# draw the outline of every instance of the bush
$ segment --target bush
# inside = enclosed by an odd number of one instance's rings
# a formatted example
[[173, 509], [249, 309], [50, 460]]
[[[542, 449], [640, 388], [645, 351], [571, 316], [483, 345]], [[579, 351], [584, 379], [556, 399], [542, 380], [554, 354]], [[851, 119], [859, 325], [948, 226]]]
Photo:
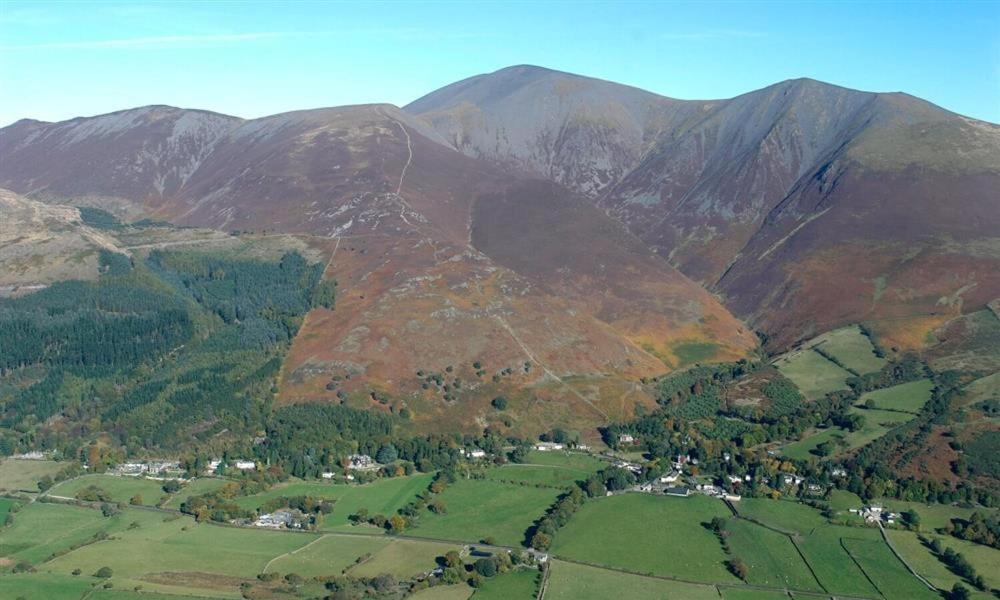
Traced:
[[473, 568], [475, 572], [484, 577], [494, 577], [497, 573], [497, 566], [496, 561], [492, 558], [481, 558], [474, 562]]
[[113, 571], [110, 567], [104, 566], [97, 570], [94, 574], [95, 577], [107, 579], [113, 576]]
[[508, 400], [503, 396], [498, 396], [491, 401], [491, 405], [497, 410], [501, 410], [501, 411], [506, 409], [508, 405]]

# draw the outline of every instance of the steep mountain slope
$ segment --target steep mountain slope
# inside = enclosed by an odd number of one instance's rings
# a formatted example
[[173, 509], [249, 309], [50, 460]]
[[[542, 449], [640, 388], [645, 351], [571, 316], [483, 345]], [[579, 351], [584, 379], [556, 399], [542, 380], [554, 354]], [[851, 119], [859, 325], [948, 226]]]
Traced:
[[[1000, 292], [996, 266], [1000, 263], [1000, 203], [994, 190], [1000, 189], [1000, 127], [967, 119], [906, 95], [859, 92], [806, 79], [787, 81], [727, 101], [674, 101], [623, 86], [535, 68], [519, 67], [465, 80], [422, 98], [405, 108], [430, 122], [462, 152], [529, 166], [549, 178], [589, 193], [598, 204], [684, 273], [722, 295], [732, 310], [769, 335], [775, 349], [844, 323], [866, 319], [896, 336], [919, 321], [930, 327], [969, 305], [980, 306]], [[579, 164], [593, 157], [617, 166], [598, 177], [575, 179], [547, 165]], [[611, 124], [601, 136], [593, 124], [569, 146], [555, 143], [590, 115], [602, 115], [589, 121]], [[521, 132], [525, 125], [539, 134], [529, 142], [509, 143], [508, 130]]]
[[121, 252], [114, 238], [102, 231], [84, 224], [79, 209], [69, 206], [51, 205], [28, 199], [0, 188], [0, 266], [0, 296], [32, 291], [53, 282], [70, 278], [91, 279], [97, 277], [100, 249]]
[[[736, 359], [747, 355], [757, 345], [754, 335], [704, 290], [650, 252], [644, 244], [585, 198], [535, 176], [460, 154], [424, 122], [389, 105], [367, 105], [294, 112], [238, 123], [217, 136], [178, 189], [133, 198], [145, 214], [180, 224], [241, 231], [294, 233], [325, 240], [330, 257], [326, 275], [339, 281], [337, 310], [316, 309], [308, 315], [285, 361], [279, 398], [282, 403], [343, 400], [358, 406], [384, 407], [372, 398], [392, 397], [398, 410], [406, 407], [416, 428], [480, 428], [494, 412], [488, 402], [499, 394], [510, 396], [513, 406], [502, 426], [535, 433], [556, 423], [582, 428], [631, 415], [634, 405], [652, 401], [633, 381], [696, 361]], [[451, 382], [447, 392], [416, 377], [416, 371], [445, 373], [448, 366], [465, 384]], [[19, 163], [0, 165], [1, 176], [20, 182]]]
[[0, 186], [39, 198], [72, 199], [77, 205], [81, 200], [136, 215], [135, 205], [148, 201], [156, 201], [176, 193], [208, 154], [214, 141], [225, 132], [240, 123], [241, 119], [206, 111], [188, 110], [165, 106], [148, 106], [92, 117], [82, 117], [58, 123], [22, 120], [0, 130]]

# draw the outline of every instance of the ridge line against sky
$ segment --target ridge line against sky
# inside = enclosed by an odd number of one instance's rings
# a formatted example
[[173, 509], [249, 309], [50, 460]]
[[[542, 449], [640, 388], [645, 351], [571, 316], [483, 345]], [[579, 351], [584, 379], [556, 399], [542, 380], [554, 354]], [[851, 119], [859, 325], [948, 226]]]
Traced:
[[70, 2], [44, 1], [0, 3], [0, 126], [25, 118], [54, 121], [151, 104], [183, 106], [251, 118], [310, 107], [387, 102], [401, 106], [448, 83], [515, 64], [532, 64], [629, 85], [678, 99], [728, 98], [789, 79], [805, 77], [864, 91], [903, 91], [969, 117], [1000, 123], [1000, 2], [793, 3], [789, 2], [628, 2], [456, 3], [452, 2], [294, 3], [220, 1], [210, 2]]

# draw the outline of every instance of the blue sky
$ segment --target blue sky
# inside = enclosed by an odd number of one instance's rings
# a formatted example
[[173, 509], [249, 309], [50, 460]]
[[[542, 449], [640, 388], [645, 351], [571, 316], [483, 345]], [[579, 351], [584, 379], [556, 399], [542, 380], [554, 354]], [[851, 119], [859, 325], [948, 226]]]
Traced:
[[57, 120], [149, 104], [168, 104], [254, 117], [295, 109], [369, 102], [389, 102], [401, 105], [457, 79], [515, 64], [533, 64], [618, 81], [677, 98], [728, 98], [784, 79], [805, 76], [858, 89], [907, 92], [966, 115], [1000, 123], [1000, 2], [698, 2], [371, 2], [367, 3], [299, 2], [158, 2], [132, 3], [0, 1], [0, 126], [23, 117]]

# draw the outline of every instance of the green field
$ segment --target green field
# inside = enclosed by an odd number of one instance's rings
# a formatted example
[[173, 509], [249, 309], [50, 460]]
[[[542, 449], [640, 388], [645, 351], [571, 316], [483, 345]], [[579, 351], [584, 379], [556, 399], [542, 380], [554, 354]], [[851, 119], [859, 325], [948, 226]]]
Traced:
[[860, 497], [853, 493], [845, 490], [834, 489], [830, 493], [828, 500], [831, 509], [838, 511], [846, 511], [852, 508], [860, 508], [864, 503]]
[[0, 528], [2, 528], [6, 518], [9, 513], [14, 506], [18, 501], [12, 499], [6, 498], [0, 498]]
[[577, 481], [586, 479], [591, 474], [607, 466], [606, 462], [584, 453], [560, 451], [535, 451], [530, 452], [525, 463], [503, 465], [489, 470], [485, 476], [489, 479], [499, 481], [510, 481], [561, 487], [568, 487]]
[[573, 469], [583, 472], [592, 473], [608, 466], [608, 462], [583, 452], [571, 451], [541, 451], [533, 450], [528, 454], [525, 464], [547, 465]]
[[926, 403], [930, 398], [934, 383], [928, 379], [923, 379], [865, 393], [861, 396], [856, 404], [864, 407], [871, 399], [876, 409], [907, 412], [916, 414]]
[[726, 517], [731, 514], [722, 502], [705, 496], [680, 498], [628, 493], [622, 495], [596, 499], [586, 503], [556, 535], [552, 547], [553, 554], [571, 559], [643, 573], [681, 577], [695, 581], [718, 582], [736, 581], [724, 565], [726, 558], [719, 539], [703, 525], [717, 516]]
[[629, 574], [610, 570], [554, 560], [549, 567], [551, 571], [545, 595], [546, 600], [603, 600], [609, 598], [655, 598], [659, 600], [718, 600], [719, 596], [715, 588], [709, 585], [700, 585]]
[[725, 600], [788, 600], [789, 595], [782, 592], [740, 588], [734, 587], [728, 587], [722, 589], [722, 598]]
[[92, 577], [34, 573], [0, 576], [0, 598], [13, 600], [22, 597], [28, 600], [80, 600], [90, 588], [91, 584], [99, 580]]
[[390, 539], [384, 537], [326, 534], [287, 554], [273, 560], [266, 566], [266, 572], [273, 572], [285, 574], [294, 572], [304, 577], [338, 575], [344, 570], [354, 565], [357, 560], [368, 554], [375, 554], [391, 543]]
[[8, 458], [0, 460], [0, 490], [9, 491], [18, 491], [39, 492], [37, 482], [45, 475], [53, 476], [70, 463], [43, 460], [39, 461], [31, 460], [16, 460]]
[[795, 548], [789, 537], [745, 520], [732, 519], [726, 525], [727, 539], [733, 554], [743, 560], [749, 568], [747, 581], [752, 584], [770, 587], [815, 591], [823, 591]]
[[229, 480], [218, 478], [197, 478], [185, 484], [181, 490], [170, 496], [170, 498], [164, 505], [164, 507], [178, 509], [182, 503], [192, 496], [203, 494], [216, 490], [224, 486]]
[[843, 540], [843, 545], [854, 560], [860, 564], [865, 573], [884, 596], [889, 597], [896, 596], [916, 600], [933, 600], [941, 596], [931, 590], [910, 573], [905, 567], [893, 554], [889, 547], [881, 540], [863, 540], [848, 538]]
[[65, 505], [36, 502], [26, 506], [16, 514], [14, 524], [0, 534], [0, 557], [11, 557], [17, 560], [25, 560], [36, 564], [48, 558], [53, 553], [87, 541], [99, 532], [120, 527], [121, 517], [104, 518], [98, 510]]
[[735, 504], [740, 515], [746, 518], [758, 521], [767, 526], [786, 532], [807, 535], [816, 529], [826, 526], [828, 522], [819, 511], [806, 505], [793, 501], [782, 500], [778, 501], [764, 498], [746, 498]]
[[836, 441], [844, 437], [846, 433], [843, 429], [830, 427], [830, 428], [815, 430], [802, 439], [786, 445], [781, 448], [781, 454], [787, 457], [798, 460], [805, 460], [816, 456], [811, 452], [822, 443], [829, 442], [836, 443]]
[[901, 512], [905, 510], [915, 510], [921, 518], [921, 531], [932, 531], [947, 526], [952, 518], [968, 519], [976, 511], [984, 514], [1000, 512], [998, 508], [980, 508], [976, 509], [940, 504], [927, 504], [890, 499], [881, 499], [880, 501], [885, 507], [897, 512]]
[[371, 515], [382, 514], [388, 517], [395, 513], [400, 508], [415, 499], [416, 495], [426, 490], [433, 478], [433, 474], [419, 474], [411, 476], [381, 479], [365, 485], [336, 486], [332, 487], [344, 489], [344, 493], [336, 499], [332, 512], [323, 519], [321, 530], [351, 530], [347, 517], [365, 507]]
[[439, 585], [421, 590], [408, 597], [411, 600], [466, 600], [474, 593], [474, 589], [465, 584], [458, 584], [456, 585]]
[[[894, 546], [911, 567], [937, 587], [943, 589], [951, 589], [954, 583], [963, 581], [956, 575], [918, 539], [918, 535], [913, 532], [898, 530], [889, 530], [888, 535]], [[969, 544], [949, 536], [931, 534], [926, 536], [938, 539], [943, 545], [963, 554], [977, 569], [991, 587], [1000, 587], [1000, 573], [996, 572], [995, 565], [1000, 564], [1000, 551], [979, 545]], [[978, 565], [988, 565], [983, 568]], [[966, 582], [966, 587], [970, 587]]]
[[782, 374], [793, 382], [807, 399], [816, 400], [833, 391], [847, 389], [846, 380], [853, 375], [813, 350], [804, 349], [791, 352], [777, 359], [774, 364]]
[[330, 500], [334, 500], [342, 497], [350, 492], [351, 486], [343, 484], [337, 484], [309, 481], [292, 481], [278, 484], [260, 493], [236, 498], [235, 503], [242, 508], [254, 510], [271, 500], [283, 497], [310, 496]]
[[136, 477], [128, 477], [96, 474], [98, 475], [86, 475], [62, 482], [49, 490], [48, 494], [54, 496], [73, 498], [78, 491], [92, 485], [97, 486], [107, 493], [113, 502], [128, 503], [133, 496], [137, 494], [142, 495], [142, 504], [149, 506], [156, 505], [166, 494], [162, 488], [163, 482]]
[[966, 386], [965, 393], [961, 399], [961, 405], [967, 405], [988, 400], [1000, 400], [1000, 372], [993, 374], [973, 381]]
[[476, 600], [534, 600], [537, 594], [538, 585], [541, 575], [537, 569], [521, 569], [505, 573], [492, 578], [485, 579], [482, 586], [476, 590], [472, 597]]
[[863, 334], [859, 326], [848, 326], [822, 335], [810, 342], [810, 347], [818, 347], [824, 352], [832, 356], [847, 368], [861, 375], [879, 371], [887, 364], [886, 360], [877, 356], [869, 338]]
[[359, 564], [348, 571], [350, 575], [361, 577], [372, 577], [385, 573], [404, 579], [433, 570], [437, 565], [436, 558], [444, 555], [450, 550], [461, 550], [461, 544], [450, 544], [417, 540], [396, 539], [373, 554], [370, 559]]
[[863, 409], [856, 406], [851, 408], [849, 412], [864, 415], [865, 423], [861, 429], [851, 432], [846, 432], [844, 438], [847, 443], [847, 449], [853, 449], [861, 447], [883, 436], [894, 428], [915, 418], [915, 414], [874, 409]]
[[865, 597], [877, 597], [877, 592], [851, 557], [842, 547], [841, 540], [845, 538], [878, 539], [878, 532], [872, 529], [825, 526], [815, 530], [810, 534], [801, 538], [795, 538], [795, 542], [820, 581], [827, 590], [835, 594], [850, 595]]
[[446, 506], [447, 512], [440, 515], [426, 512], [421, 515], [417, 524], [410, 532], [417, 536], [473, 542], [492, 537], [499, 545], [518, 546], [523, 543], [526, 531], [537, 518], [541, 517], [561, 492], [557, 489], [507, 484], [488, 480], [460, 480], [446, 488], [437, 498]]

